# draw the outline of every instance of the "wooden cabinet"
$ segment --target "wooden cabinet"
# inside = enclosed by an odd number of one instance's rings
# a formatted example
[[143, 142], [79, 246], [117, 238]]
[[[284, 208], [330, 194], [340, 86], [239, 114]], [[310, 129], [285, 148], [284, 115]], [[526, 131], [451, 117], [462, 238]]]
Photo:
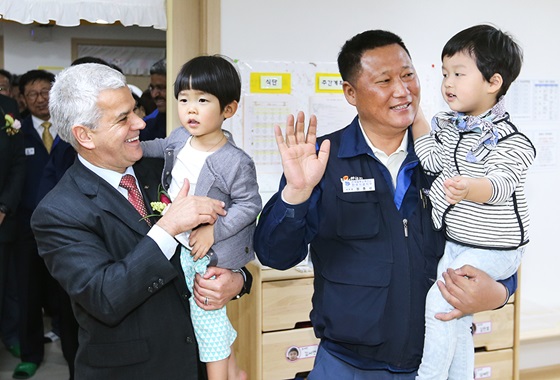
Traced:
[[[315, 336], [309, 321], [309, 313], [311, 309], [311, 297], [313, 293], [313, 272], [301, 272], [293, 268], [286, 271], [263, 269], [257, 264], [251, 263], [248, 267], [254, 278], [252, 293], [228, 304], [228, 314], [238, 334], [234, 349], [238, 365], [247, 372], [250, 380], [271, 380], [292, 379], [299, 373], [311, 371], [319, 341]], [[475, 333], [473, 337], [476, 350], [475, 359], [475, 379], [483, 379], [518, 380], [519, 314], [519, 305], [512, 296], [509, 304], [502, 309], [475, 314], [473, 321]], [[290, 361], [288, 353], [293, 347], [299, 351], [299, 357]]]
[[501, 309], [478, 313], [473, 316], [473, 337], [475, 348], [475, 364], [474, 379], [495, 379], [504, 380], [508, 379], [519, 380], [519, 369], [518, 365], [519, 345], [519, 322], [520, 310], [518, 298], [512, 295], [509, 303]]
[[505, 349], [493, 351], [487, 351], [477, 352], [475, 355], [475, 362], [474, 379], [498, 379], [503, 380], [519, 378], [513, 374], [514, 369], [513, 368], [514, 354], [513, 349], [509, 348], [510, 349]]
[[[253, 276], [252, 293], [227, 304], [229, 318], [239, 334], [234, 344], [234, 350], [239, 367], [246, 371], [250, 380], [269, 380], [292, 379], [299, 373], [304, 373], [311, 370], [319, 341], [315, 336], [309, 322], [309, 314], [311, 310], [311, 298], [313, 291], [313, 272], [301, 272], [294, 268], [284, 271], [262, 269], [259, 265], [251, 263], [247, 266]], [[299, 357], [289, 361], [288, 352], [295, 347], [299, 353]]]

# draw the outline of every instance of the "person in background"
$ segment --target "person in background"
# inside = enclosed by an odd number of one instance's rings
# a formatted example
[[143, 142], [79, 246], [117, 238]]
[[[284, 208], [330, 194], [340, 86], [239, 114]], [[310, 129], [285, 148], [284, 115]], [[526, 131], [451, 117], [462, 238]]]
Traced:
[[72, 67], [74, 65], [78, 65], [84, 63], [96, 63], [110, 66], [110, 64], [103, 59], [98, 57], [92, 56], [84, 56], [82, 57], [77, 58], [71, 63]]
[[28, 378], [33, 376], [44, 357], [44, 337], [43, 308], [47, 309], [52, 316], [56, 315], [58, 308], [57, 286], [56, 282], [48, 272], [43, 261], [38, 255], [36, 242], [30, 226], [30, 218], [37, 204], [37, 193], [44, 169], [53, 147], [53, 142], [57, 135], [57, 127], [51, 123], [49, 109], [49, 92], [55, 77], [52, 73], [42, 70], [31, 70], [21, 76], [19, 86], [31, 114], [23, 120], [21, 130], [24, 140], [25, 164], [25, 180], [20, 204], [16, 212], [17, 226], [17, 239], [15, 243], [18, 296], [20, 307], [20, 320], [19, 335], [21, 350], [21, 361], [14, 370], [13, 378]]
[[[189, 313], [188, 292], [177, 253], [178, 243], [173, 237], [200, 224], [214, 223], [219, 215], [225, 215], [224, 203], [210, 198], [187, 195], [189, 186], [188, 181], [165, 215], [157, 219], [147, 215], [153, 211], [147, 201], [157, 195], [158, 175], [143, 176], [141, 168], [133, 165], [143, 156], [138, 136], [145, 123], [133, 113], [134, 101], [122, 73], [103, 65], [86, 63], [67, 68], [58, 75], [51, 93], [51, 112], [62, 138], [73, 146], [78, 154], [76, 161], [55, 187], [39, 204], [32, 218], [33, 229], [37, 237], [40, 253], [52, 273], [69, 295], [80, 327], [80, 342], [76, 359], [76, 379], [200, 379], [198, 353]], [[200, 306], [207, 297], [212, 308], [220, 308], [243, 289], [243, 275], [216, 268], [214, 281], [197, 277], [194, 292]], [[67, 205], [67, 199], [73, 200], [71, 209]]]
[[[184, 64], [176, 78], [174, 92], [178, 102], [178, 113], [183, 128], [176, 128], [168, 138], [142, 142], [144, 157], [155, 157], [166, 158], [161, 182], [172, 202], [177, 196], [186, 177], [190, 181], [190, 194], [213, 197], [225, 202], [228, 215], [219, 218], [213, 225], [201, 225], [189, 232], [176, 237], [181, 244], [181, 263], [191, 293], [195, 274], [203, 275], [214, 267], [225, 268], [237, 271], [254, 258], [252, 242], [256, 219], [262, 207], [262, 202], [259, 194], [255, 166], [251, 158], [233, 143], [231, 135], [222, 129], [222, 123], [236, 113], [241, 93], [241, 80], [236, 68], [226, 57], [216, 55], [196, 57]], [[218, 310], [207, 311], [197, 306], [195, 299], [191, 298], [191, 315], [198, 343], [201, 360], [206, 363], [209, 380], [246, 379], [246, 374], [237, 367], [231, 346], [237, 335], [227, 316], [225, 307]]]
[[[255, 250], [261, 264], [282, 270], [294, 266], [310, 254], [314, 269], [314, 292], [310, 317], [315, 333], [321, 340], [309, 380], [350, 379], [414, 379], [420, 362], [424, 338], [424, 300], [436, 274], [437, 263], [443, 252], [445, 240], [443, 233], [433, 229], [431, 221], [431, 203], [422, 190], [430, 188], [433, 178], [426, 175], [415, 153], [409, 129], [415, 120], [420, 101], [420, 85], [408, 51], [400, 37], [388, 31], [370, 30], [356, 35], [344, 44], [338, 56], [338, 64], [346, 100], [357, 109], [357, 117], [345, 128], [317, 139], [317, 119], [312, 115], [305, 133], [303, 113], [288, 117], [285, 138], [279, 126], [274, 127], [284, 172], [279, 189], [263, 209], [255, 232]], [[508, 301], [506, 287], [471, 265], [444, 273], [445, 284], [439, 284], [444, 297], [457, 309], [437, 317], [446, 320], [477, 311], [496, 308]], [[511, 293], [516, 289], [516, 277], [505, 282]]]
[[147, 89], [143, 91], [141, 97], [140, 95], [141, 100], [145, 107], [146, 111], [146, 115], [144, 118], [145, 121], [147, 121], [149, 116], [150, 118], [155, 116], [156, 113], [157, 115], [157, 107], [151, 95], [150, 89]]
[[167, 72], [166, 67], [166, 59], [162, 59], [153, 64], [150, 70], [150, 83], [149, 88], [151, 96], [157, 108], [153, 113], [145, 117], [146, 127], [140, 134], [140, 140], [143, 141], [152, 140], [158, 138], [164, 138], [167, 136], [166, 123], [166, 76]]
[[[442, 50], [442, 95], [452, 111], [438, 113], [432, 120], [433, 133], [427, 121], [415, 123], [413, 130], [415, 149], [422, 165], [429, 175], [438, 175], [429, 190], [429, 197], [433, 205], [432, 219], [436, 229], [445, 231], [446, 238], [445, 251], [438, 265], [438, 274], [449, 268], [457, 269], [468, 264], [483, 270], [494, 279], [506, 279], [516, 272], [529, 239], [529, 212], [524, 190], [528, 170], [535, 158], [536, 152], [530, 140], [515, 127], [505, 109], [505, 94], [520, 72], [523, 58], [521, 49], [511, 36], [490, 25], [477, 25], [459, 32], [448, 41]], [[472, 314], [450, 321], [441, 321], [435, 318], [436, 313], [447, 312], [453, 308], [443, 297], [435, 283], [429, 291], [426, 300], [426, 331], [422, 361], [416, 379], [472, 379], [474, 368], [474, 348], [472, 336]]]
[[0, 69], [0, 95], [5, 95], [3, 96], [11, 97], [12, 95], [12, 75], [9, 71], [2, 69]]
[[20, 116], [20, 120], [25, 119], [29, 114], [29, 110], [27, 109], [27, 105], [23, 96], [20, 92], [19, 85], [19, 80], [21, 76], [19, 75], [13, 74], [11, 84], [11, 97], [16, 100]]
[[20, 350], [18, 326], [19, 322], [19, 304], [17, 296], [17, 284], [15, 264], [15, 251], [14, 246], [17, 229], [15, 214], [20, 201], [23, 188], [25, 169], [24, 143], [21, 131], [21, 124], [18, 118], [18, 109], [16, 101], [4, 95], [0, 95], [0, 336], [5, 347], [15, 357], [20, 357]]
[[134, 111], [136, 115], [143, 119], [146, 115], [146, 108], [143, 101], [141, 97], [139, 97], [136, 93], [132, 92], [132, 95], [135, 101], [135, 107]]

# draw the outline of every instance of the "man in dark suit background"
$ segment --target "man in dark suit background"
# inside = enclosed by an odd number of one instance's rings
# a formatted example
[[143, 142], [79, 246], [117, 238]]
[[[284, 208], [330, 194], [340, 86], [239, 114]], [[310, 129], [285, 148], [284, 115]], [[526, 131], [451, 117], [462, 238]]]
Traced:
[[165, 58], [154, 63], [150, 69], [150, 83], [149, 88], [150, 94], [157, 108], [154, 112], [148, 115], [144, 119], [146, 122], [146, 126], [140, 133], [140, 140], [143, 141], [152, 140], [158, 138], [163, 138], [167, 137], [166, 122], [166, 60]]
[[11, 87], [12, 75], [9, 71], [2, 69], [0, 69], [0, 95], [7, 96], [5, 97], [10, 97], [12, 96]]
[[22, 75], [19, 83], [20, 91], [27, 103], [30, 114], [22, 122], [21, 132], [24, 138], [25, 170], [25, 180], [20, 204], [17, 211], [17, 220], [16, 263], [18, 294], [21, 315], [20, 319], [19, 336], [21, 348], [21, 361], [14, 370], [14, 378], [28, 378], [34, 375], [44, 356], [44, 339], [43, 308], [48, 305], [52, 313], [56, 308], [57, 284], [47, 270], [43, 261], [38, 255], [36, 243], [30, 225], [31, 216], [37, 204], [37, 192], [44, 169], [54, 145], [53, 142], [57, 135], [57, 128], [50, 123], [49, 100], [49, 92], [55, 77], [52, 73], [42, 70], [31, 70]]
[[13, 245], [17, 230], [16, 226], [15, 213], [21, 198], [25, 172], [25, 162], [23, 136], [21, 129], [14, 125], [9, 126], [5, 116], [9, 113], [15, 121], [19, 113], [16, 100], [0, 94], [0, 335], [5, 346], [15, 357], [20, 355], [18, 330], [19, 308], [17, 297], [17, 291], [14, 256], [15, 252]]
[[[133, 111], [134, 101], [122, 74], [103, 65], [85, 64], [67, 68], [57, 78], [51, 94], [51, 114], [61, 137], [76, 149], [78, 158], [56, 186], [39, 204], [32, 218], [32, 224], [41, 255], [50, 271], [70, 296], [75, 314], [80, 326], [79, 346], [75, 364], [75, 376], [79, 379], [200, 379], [200, 365], [189, 311], [188, 292], [177, 253], [178, 244], [173, 236], [203, 223], [213, 223], [219, 215], [224, 215], [223, 203], [203, 197], [188, 196], [188, 183], [163, 217], [145, 219], [127, 199], [138, 189], [147, 192], [134, 201], [137, 206], [144, 205], [150, 213], [149, 200], [156, 201], [159, 172], [148, 179], [141, 178], [141, 168], [132, 165], [143, 156], [138, 137], [145, 124]], [[208, 310], [220, 308], [243, 289], [243, 275], [214, 267], [203, 278], [198, 276], [193, 294], [199, 306]], [[136, 176], [134, 189], [126, 190], [120, 182], [124, 174]]]

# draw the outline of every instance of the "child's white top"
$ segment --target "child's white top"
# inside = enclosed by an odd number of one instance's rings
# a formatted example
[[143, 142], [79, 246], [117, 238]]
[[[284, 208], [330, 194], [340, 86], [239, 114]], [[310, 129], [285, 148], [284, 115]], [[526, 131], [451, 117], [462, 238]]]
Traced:
[[169, 190], [170, 199], [174, 201], [183, 185], [184, 179], [187, 178], [190, 183], [189, 195], [193, 195], [195, 192], [197, 181], [203, 166], [208, 156], [209, 156], [214, 152], [207, 152], [196, 150], [191, 146], [192, 136], [190, 136], [185, 145], [180, 151], [174, 164], [172, 171], [172, 178]]

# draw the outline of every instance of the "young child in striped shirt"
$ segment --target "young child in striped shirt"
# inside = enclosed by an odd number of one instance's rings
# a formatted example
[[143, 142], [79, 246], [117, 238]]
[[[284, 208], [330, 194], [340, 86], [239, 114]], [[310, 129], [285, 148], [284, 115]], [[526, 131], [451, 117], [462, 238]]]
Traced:
[[[441, 54], [443, 78], [441, 91], [452, 112], [440, 112], [432, 119], [432, 130], [420, 112], [413, 126], [415, 149], [425, 171], [436, 177], [429, 191], [425, 190], [423, 196], [428, 195], [433, 207], [432, 218], [435, 228], [444, 230], [447, 240], [444, 254], [438, 265], [439, 275], [449, 268], [456, 269], [467, 264], [483, 270], [496, 280], [508, 278], [516, 272], [528, 240], [529, 213], [524, 188], [528, 169], [535, 159], [536, 151], [531, 141], [516, 128], [505, 109], [504, 96], [512, 83], [520, 73], [523, 58], [521, 49], [511, 36], [490, 25], [477, 25], [459, 32], [446, 43]], [[437, 320], [436, 314], [454, 310], [443, 297], [435, 283], [426, 297], [426, 329], [423, 356], [417, 379], [472, 379], [474, 368], [474, 349], [471, 331], [472, 315], [466, 315], [450, 321]]]

